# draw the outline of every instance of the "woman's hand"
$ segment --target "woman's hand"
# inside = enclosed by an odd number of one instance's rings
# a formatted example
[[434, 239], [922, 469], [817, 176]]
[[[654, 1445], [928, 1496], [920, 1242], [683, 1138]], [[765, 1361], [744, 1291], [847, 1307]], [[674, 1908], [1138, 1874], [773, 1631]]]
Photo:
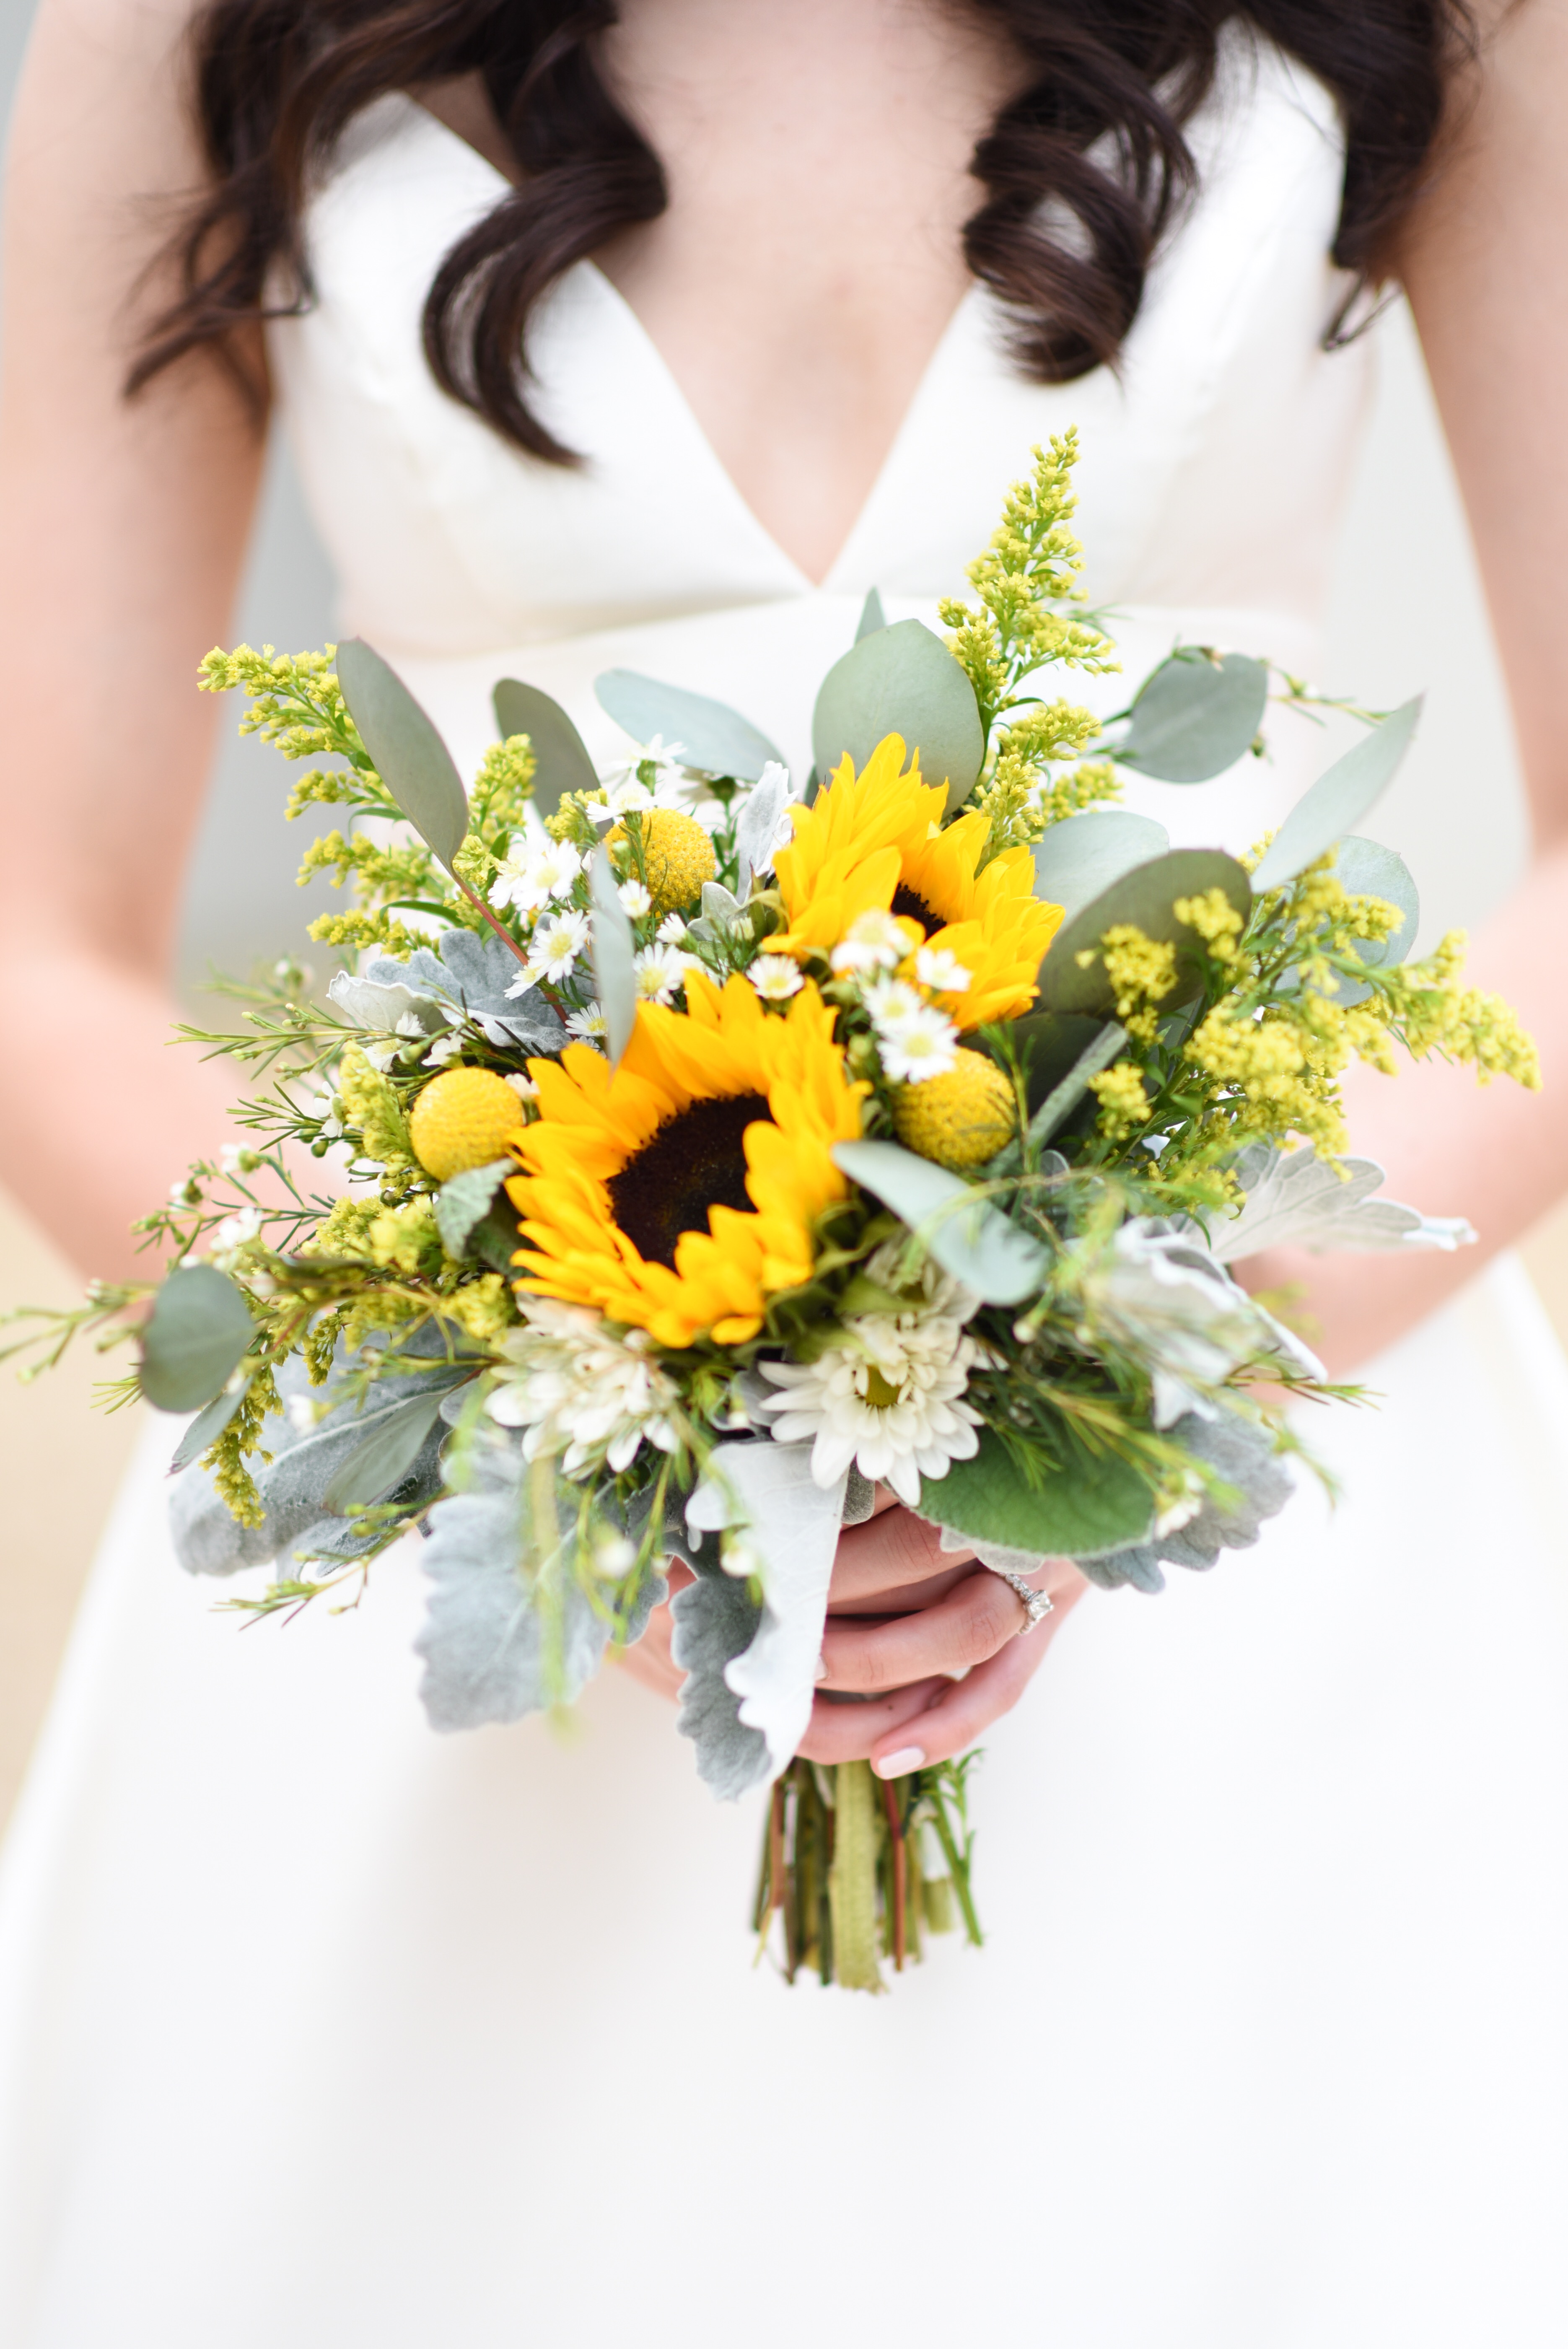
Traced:
[[[800, 1753], [824, 1764], [867, 1757], [881, 1776], [896, 1777], [957, 1754], [1016, 1704], [1044, 1658], [1057, 1630], [1088, 1585], [1068, 1560], [1048, 1560], [1028, 1581], [1052, 1597], [1056, 1612], [1023, 1638], [1024, 1603], [1007, 1583], [963, 1554], [941, 1551], [939, 1530], [916, 1518], [883, 1492], [872, 1518], [840, 1537], [822, 1651], [822, 1681]], [[624, 1665], [634, 1679], [674, 1700], [685, 1677], [671, 1660], [668, 1607], [656, 1609], [643, 1640], [624, 1654]], [[692, 1579], [688, 1568], [671, 1568], [672, 1592]]]

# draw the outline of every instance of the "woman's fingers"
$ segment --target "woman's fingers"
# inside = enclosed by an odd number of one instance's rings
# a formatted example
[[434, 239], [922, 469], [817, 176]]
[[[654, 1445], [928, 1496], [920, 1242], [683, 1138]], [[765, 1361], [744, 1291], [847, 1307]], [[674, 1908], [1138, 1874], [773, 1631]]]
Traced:
[[913, 1516], [908, 1510], [897, 1505], [884, 1507], [863, 1525], [846, 1530], [841, 1537], [834, 1566], [830, 1603], [834, 1611], [854, 1610], [891, 1592], [941, 1578], [950, 1586], [974, 1554], [942, 1550], [941, 1529]]
[[[1088, 1586], [1077, 1574], [1053, 1588], [1054, 1612], [1032, 1631], [1010, 1640], [959, 1682], [944, 1685], [920, 1714], [879, 1736], [869, 1752], [872, 1768], [880, 1775], [894, 1779], [923, 1766], [949, 1759], [975, 1742], [989, 1725], [1013, 1708], [1042, 1662], [1057, 1630]], [[1022, 1609], [1016, 1593], [1007, 1591], [1016, 1611]]]
[[823, 1764], [867, 1758], [875, 1745], [890, 1741], [893, 1747], [909, 1741], [923, 1713], [947, 1683], [933, 1679], [863, 1702], [838, 1702], [820, 1695], [814, 1705], [808, 1731], [798, 1750], [804, 1757]]
[[825, 1627], [822, 1651], [827, 1684], [834, 1688], [867, 1692], [889, 1691], [934, 1675], [963, 1673], [989, 1658], [1017, 1632], [1023, 1603], [1010, 1587], [996, 1575], [970, 1568], [945, 1595], [914, 1611], [863, 1624], [843, 1615], [830, 1618]]

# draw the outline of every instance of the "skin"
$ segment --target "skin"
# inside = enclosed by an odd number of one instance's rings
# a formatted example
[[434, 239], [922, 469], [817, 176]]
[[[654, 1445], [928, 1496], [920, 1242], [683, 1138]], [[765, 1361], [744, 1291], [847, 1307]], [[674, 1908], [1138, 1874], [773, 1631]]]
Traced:
[[[181, 47], [190, 0], [43, 0], [13, 129], [3, 257], [5, 299], [0, 399], [0, 750], [8, 852], [0, 865], [0, 987], [26, 1016], [11, 1023], [3, 1179], [66, 1249], [101, 1275], [132, 1269], [127, 1228], [186, 1164], [225, 1139], [225, 1080], [165, 1043], [173, 1012], [168, 978], [181, 876], [198, 820], [218, 707], [191, 688], [199, 657], [226, 634], [259, 484], [262, 444], [241, 400], [217, 368], [197, 363], [128, 406], [119, 386], [159, 284], [144, 277], [172, 201], [201, 178], [185, 110]], [[670, 171], [670, 209], [599, 256], [656, 342], [740, 492], [808, 576], [820, 579], [849, 533], [965, 283], [957, 234], [975, 196], [965, 169], [973, 142], [1020, 72], [1005, 42], [927, 0], [626, 0], [606, 62]], [[1554, 393], [1568, 360], [1568, 151], [1557, 131], [1568, 90], [1568, 0], [1532, 0], [1485, 19], [1486, 61], [1395, 262], [1408, 285], [1462, 483], [1507, 667], [1534, 812], [1538, 855], [1525, 889], [1475, 943], [1473, 976], [1512, 999], [1541, 1043], [1548, 1091], [1533, 1099], [1439, 1068], [1349, 1085], [1356, 1143], [1387, 1166], [1392, 1194], [1471, 1217], [1484, 1242], [1463, 1257], [1255, 1259], [1258, 1284], [1305, 1278], [1331, 1368], [1347, 1371], [1416, 1323], [1555, 1202], [1568, 1139], [1568, 1005], [1554, 944], [1568, 925], [1568, 753], [1558, 719], [1567, 617], [1568, 469], [1560, 462]], [[882, 1498], [878, 1516], [842, 1539], [809, 1754], [832, 1761], [867, 1754], [889, 1774], [959, 1751], [1016, 1702], [1084, 1586], [1065, 1564], [1041, 1570], [1057, 1612], [1023, 1640], [1018, 1598]], [[495, 160], [505, 157], [476, 89], [451, 84], [419, 94]], [[672, 1688], [664, 1622], [627, 1668]]]

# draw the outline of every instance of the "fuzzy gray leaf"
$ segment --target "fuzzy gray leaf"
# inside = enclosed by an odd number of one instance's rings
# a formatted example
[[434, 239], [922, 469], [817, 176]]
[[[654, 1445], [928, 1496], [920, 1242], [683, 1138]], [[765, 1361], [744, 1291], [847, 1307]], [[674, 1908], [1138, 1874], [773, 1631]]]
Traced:
[[[400, 979], [387, 982], [340, 969], [334, 977], [327, 988], [328, 1000], [360, 1030], [389, 1035], [410, 1034], [410, 1027], [401, 1025], [406, 1021], [429, 1036], [441, 1031], [449, 1024], [448, 1009], [430, 995], [418, 993]], [[387, 958], [377, 958], [384, 967]]]
[[769, 1775], [768, 1742], [759, 1730], [745, 1725], [739, 1718], [739, 1700], [726, 1682], [726, 1669], [749, 1648], [761, 1628], [763, 1610], [748, 1597], [746, 1585], [718, 1571], [707, 1571], [671, 1599], [671, 1659], [687, 1676], [681, 1689], [676, 1717], [677, 1731], [696, 1744], [698, 1775], [720, 1799], [734, 1800]]
[[[736, 843], [738, 864], [738, 886], [742, 899], [748, 895], [753, 874], [771, 869], [776, 834], [791, 791], [790, 778], [785, 768], [769, 768], [746, 801], [737, 824]], [[707, 913], [706, 888], [703, 912]]]
[[1132, 1547], [1080, 1562], [1082, 1572], [1104, 1589], [1128, 1584], [1151, 1594], [1164, 1588], [1161, 1562], [1202, 1571], [1212, 1567], [1222, 1550], [1254, 1546], [1265, 1520], [1278, 1514], [1291, 1496], [1292, 1485], [1266, 1431], [1228, 1411], [1212, 1418], [1190, 1413], [1169, 1432], [1181, 1448], [1213, 1469], [1233, 1491], [1222, 1501], [1206, 1493], [1195, 1515], [1184, 1524]]
[[437, 1195], [434, 1213], [443, 1244], [452, 1257], [460, 1258], [466, 1251], [471, 1234], [487, 1214], [503, 1180], [517, 1170], [513, 1161], [502, 1160], [464, 1172], [448, 1180]]
[[498, 1443], [478, 1452], [469, 1489], [436, 1504], [419, 1562], [433, 1586], [426, 1619], [414, 1647], [426, 1662], [419, 1692], [432, 1727], [446, 1732], [513, 1721], [558, 1702], [572, 1703], [597, 1668], [608, 1643], [609, 1626], [579, 1588], [566, 1560], [574, 1530], [533, 1522], [531, 1475], [518, 1446]]
[[1309, 1143], [1284, 1154], [1265, 1143], [1252, 1143], [1237, 1154], [1231, 1168], [1245, 1196], [1239, 1214], [1212, 1216], [1207, 1246], [1217, 1262], [1229, 1263], [1274, 1247], [1293, 1244], [1315, 1251], [1380, 1252], [1406, 1248], [1451, 1249], [1472, 1242], [1476, 1235], [1464, 1218], [1430, 1218], [1396, 1202], [1374, 1196], [1384, 1181], [1384, 1170], [1373, 1161], [1349, 1157], [1336, 1164], [1321, 1160]]
[[454, 927], [443, 935], [438, 948], [418, 947], [405, 959], [382, 956], [372, 960], [358, 985], [410, 986], [418, 999], [431, 1002], [448, 1025], [466, 1017], [475, 1019], [491, 1043], [513, 1046], [546, 1058], [558, 1056], [567, 1040], [565, 1029], [539, 989], [532, 987], [518, 997], [508, 992], [518, 981], [521, 965], [495, 936]]

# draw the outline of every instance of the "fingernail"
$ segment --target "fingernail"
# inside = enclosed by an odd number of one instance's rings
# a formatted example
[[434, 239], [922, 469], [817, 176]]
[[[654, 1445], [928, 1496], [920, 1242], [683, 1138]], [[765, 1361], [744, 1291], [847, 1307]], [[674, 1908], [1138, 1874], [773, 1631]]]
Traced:
[[815, 1675], [816, 1683], [820, 1684], [829, 1679], [829, 1668], [825, 1659], [825, 1655], [820, 1654]]
[[917, 1745], [911, 1745], [872, 1761], [873, 1771], [882, 1779], [894, 1779], [912, 1773], [925, 1765], [926, 1756], [924, 1750]]

